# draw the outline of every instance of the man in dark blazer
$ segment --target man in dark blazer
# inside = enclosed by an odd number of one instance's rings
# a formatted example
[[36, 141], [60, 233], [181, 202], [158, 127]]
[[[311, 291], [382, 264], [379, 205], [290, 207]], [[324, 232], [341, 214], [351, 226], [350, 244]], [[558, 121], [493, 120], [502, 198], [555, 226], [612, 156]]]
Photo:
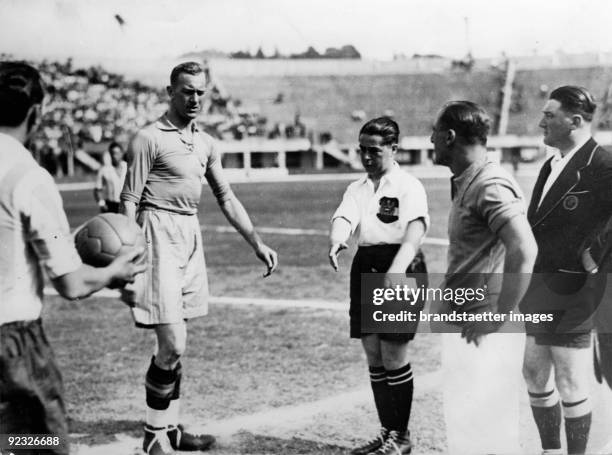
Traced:
[[568, 454], [581, 454], [585, 452], [591, 423], [591, 404], [588, 399], [592, 357], [591, 337], [594, 321], [593, 315], [601, 299], [605, 286], [605, 274], [597, 274], [597, 264], [589, 258], [588, 246], [604, 228], [612, 213], [612, 154], [597, 144], [591, 136], [591, 124], [596, 107], [593, 97], [586, 89], [574, 86], [564, 86], [553, 90], [543, 109], [543, 116], [539, 125], [544, 131], [544, 143], [558, 150], [543, 166], [536, 182], [527, 214], [539, 249], [530, 286], [520, 306], [523, 313], [549, 313], [553, 320], [537, 324], [526, 322], [527, 339], [524, 359], [523, 374], [526, 381], [535, 422], [538, 428], [544, 452], [548, 454], [561, 453], [560, 430], [562, 415], [565, 419]]

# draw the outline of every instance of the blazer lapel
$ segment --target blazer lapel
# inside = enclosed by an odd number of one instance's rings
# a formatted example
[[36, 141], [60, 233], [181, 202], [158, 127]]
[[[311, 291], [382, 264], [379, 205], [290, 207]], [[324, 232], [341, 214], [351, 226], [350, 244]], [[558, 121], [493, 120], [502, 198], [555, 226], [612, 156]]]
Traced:
[[532, 195], [529, 206], [527, 216], [530, 223], [533, 221], [533, 218], [537, 210], [539, 201], [540, 201], [544, 186], [547, 179], [551, 172], [551, 162], [553, 158], [551, 157], [545, 162], [540, 171], [533, 190]]
[[580, 171], [589, 164], [592, 152], [596, 145], [594, 140], [591, 137], [575, 154], [552, 185], [534, 214], [534, 226], [538, 224], [558, 205], [568, 192], [570, 192], [577, 185], [581, 178]]

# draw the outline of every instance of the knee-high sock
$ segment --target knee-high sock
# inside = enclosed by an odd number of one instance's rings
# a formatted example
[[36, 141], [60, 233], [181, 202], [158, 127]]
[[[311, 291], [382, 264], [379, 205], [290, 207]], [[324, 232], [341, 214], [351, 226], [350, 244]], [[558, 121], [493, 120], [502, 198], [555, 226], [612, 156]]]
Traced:
[[168, 410], [169, 415], [168, 417], [170, 425], [177, 426], [179, 423], [180, 401], [180, 395], [182, 375], [182, 365], [180, 361], [179, 361], [174, 369], [176, 377], [174, 388], [171, 398], [170, 404]]
[[146, 375], [145, 385], [147, 409], [146, 416], [146, 423], [150, 426], [156, 428], [163, 428], [168, 426], [173, 423], [169, 421], [170, 417], [169, 409], [171, 400], [175, 389], [176, 377], [176, 370], [165, 370], [155, 365], [153, 357]]
[[374, 397], [376, 407], [380, 422], [382, 427], [389, 429], [393, 421], [393, 409], [390, 389], [387, 383], [386, 369], [382, 366], [378, 366], [374, 367], [370, 366], [369, 369], [370, 377], [370, 381]]
[[589, 399], [585, 399], [570, 403], [562, 402], [565, 420], [565, 424], [567, 443], [567, 450], [569, 455], [584, 454], [586, 450], [592, 420], [591, 405]]
[[401, 432], [407, 431], [411, 410], [414, 387], [412, 371], [410, 363], [398, 369], [392, 370], [387, 370], [387, 383], [391, 392], [392, 404], [394, 411], [394, 421], [389, 429]]
[[555, 389], [541, 393], [528, 392], [534, 419], [541, 439], [542, 449], [547, 450], [557, 450], [561, 449], [560, 429], [561, 427], [561, 406], [559, 397]]

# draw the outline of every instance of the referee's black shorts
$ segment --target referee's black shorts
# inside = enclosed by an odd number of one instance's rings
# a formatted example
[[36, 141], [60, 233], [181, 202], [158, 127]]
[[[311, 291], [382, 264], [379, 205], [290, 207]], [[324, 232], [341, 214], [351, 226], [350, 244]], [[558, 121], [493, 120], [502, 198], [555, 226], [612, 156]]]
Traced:
[[[353, 260], [350, 275], [350, 307], [349, 311], [350, 321], [350, 338], [359, 338], [368, 334], [361, 331], [361, 273], [381, 273], [381, 277], [389, 268], [400, 246], [399, 244], [390, 244], [359, 247]], [[427, 288], [427, 269], [423, 253], [419, 250], [406, 272], [416, 274], [417, 286], [423, 285]], [[380, 339], [395, 341], [409, 341], [414, 338], [418, 322], [416, 321], [413, 328], [405, 333], [377, 333]]]
[[55, 362], [54, 355], [44, 332], [40, 319], [31, 321], [17, 321], [0, 325], [0, 434], [33, 434], [59, 436], [60, 446], [54, 449], [18, 450], [18, 454], [46, 454], [63, 455], [68, 454], [68, 432], [61, 374]]

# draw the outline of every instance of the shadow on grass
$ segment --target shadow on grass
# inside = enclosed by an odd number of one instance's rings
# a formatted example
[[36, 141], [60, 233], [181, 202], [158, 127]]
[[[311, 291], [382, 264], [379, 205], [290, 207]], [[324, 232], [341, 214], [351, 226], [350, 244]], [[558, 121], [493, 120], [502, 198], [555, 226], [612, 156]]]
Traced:
[[[346, 454], [348, 448], [330, 444], [326, 444], [321, 442], [298, 438], [285, 439], [268, 436], [258, 435], [247, 432], [240, 432], [235, 436], [236, 440], [236, 444], [232, 449], [243, 455], [250, 454], [250, 455], [261, 454], [271, 455], [275, 454], [290, 455], [312, 454], [323, 455], [335, 455]], [[219, 452], [224, 454], [223, 447], [219, 447]]]
[[69, 419], [69, 431], [71, 435], [71, 442], [86, 445], [98, 445], [111, 443], [117, 440], [116, 434], [128, 435], [134, 437], [142, 437], [144, 422], [136, 420], [112, 420], [108, 419], [93, 421], [82, 421]]

